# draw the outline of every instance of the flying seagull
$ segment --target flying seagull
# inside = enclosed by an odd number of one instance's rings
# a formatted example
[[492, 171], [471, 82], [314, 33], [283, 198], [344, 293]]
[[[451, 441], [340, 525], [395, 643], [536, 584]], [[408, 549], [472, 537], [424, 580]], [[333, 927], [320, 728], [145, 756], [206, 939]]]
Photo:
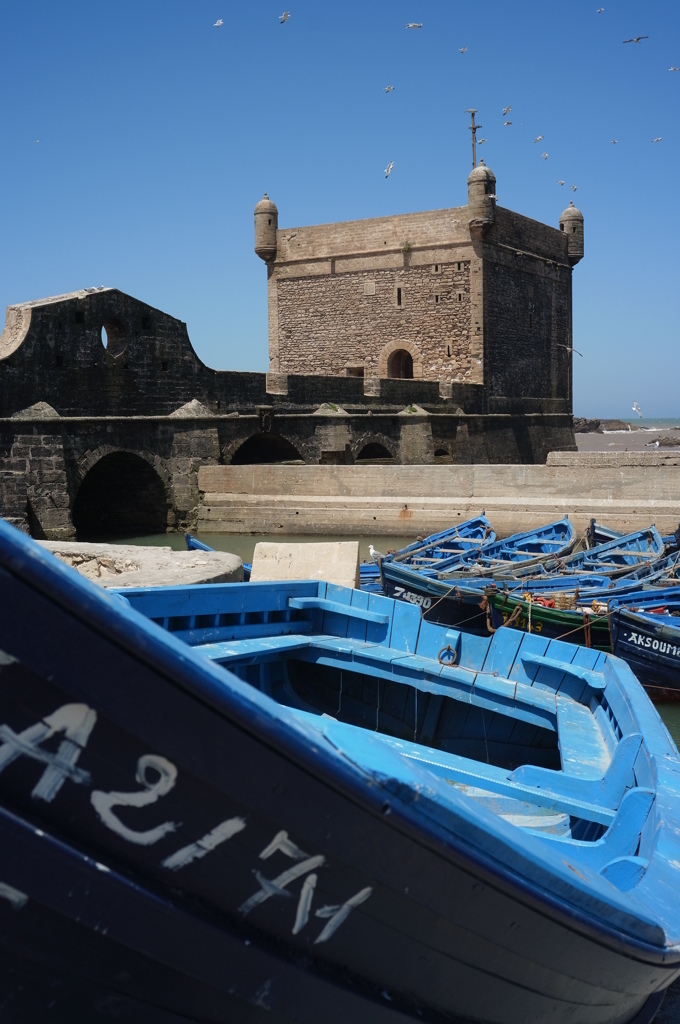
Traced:
[[563, 180], [559, 180], [557, 181], [558, 185], [563, 186], [565, 183], [565, 181]]
[[289, 11], [284, 11], [280, 17], [279, 18], [280, 23], [283, 24], [287, 21], [290, 17], [291, 16]]
[[388, 93], [394, 90], [394, 86], [393, 85], [389, 85], [383, 88], [386, 93]]
[[461, 47], [463, 48], [459, 48], [459, 52], [462, 54], [466, 52], [467, 52], [467, 47]]
[[512, 122], [513, 121], [507, 120], [503, 122], [503, 126], [508, 126], [512, 124]]
[[483, 138], [479, 140], [477, 144], [480, 145], [487, 142], [487, 138]]
[[422, 23], [408, 23], [404, 26], [408, 29], [418, 29], [422, 28]]
[[599, 13], [603, 13], [605, 9], [601, 7], [597, 9], [596, 13], [601, 14]]
[[668, 70], [672, 72], [676, 72], [680, 71], [680, 68], [675, 66], [673, 66], [668, 69]]
[[539, 135], [533, 140], [535, 144], [544, 139], [543, 135]]
[[570, 189], [575, 192], [578, 188], [578, 186], [572, 184], [571, 186], [570, 184]]
[[578, 350], [571, 346], [564, 344], [557, 343], [557, 347], [561, 347], [565, 349], [569, 352], [576, 352], [581, 358], [583, 354]]
[[654, 144], [655, 143], [662, 141], [662, 137], [657, 137], [652, 140]]
[[638, 415], [640, 418], [643, 415], [637, 401], [634, 401], [632, 408]]
[[223, 19], [219, 18], [214, 24], [213, 27], [219, 27], [223, 25], [224, 23]]
[[639, 43], [641, 40], [650, 38], [646, 35], [644, 36], [640, 36], [631, 38], [623, 41], [625, 43]]
[[388, 178], [394, 166], [394, 162], [390, 161], [385, 169], [385, 178]]
[[487, 198], [496, 201], [498, 200], [498, 196], [495, 194], [487, 194], [485, 198]]
[[511, 110], [512, 109], [511, 106], [507, 106], [503, 108], [503, 116], [506, 116]]
[[544, 152], [541, 154], [544, 159], [547, 160], [549, 155], [548, 154], [547, 152]]
[[35, 139], [34, 142], [34, 144], [38, 144], [40, 141], [39, 139]]
[[609, 141], [611, 141], [611, 144], [617, 144], [618, 140], [617, 139], [613, 139]]
[[384, 554], [376, 550], [371, 543], [369, 546], [369, 553], [372, 560], [377, 562], [385, 557]]

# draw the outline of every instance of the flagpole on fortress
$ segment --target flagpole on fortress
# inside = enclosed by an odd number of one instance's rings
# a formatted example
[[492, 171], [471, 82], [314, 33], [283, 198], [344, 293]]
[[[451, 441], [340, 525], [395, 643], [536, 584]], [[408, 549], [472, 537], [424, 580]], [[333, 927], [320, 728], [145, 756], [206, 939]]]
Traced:
[[483, 127], [481, 124], [475, 124], [475, 114], [477, 113], [477, 109], [473, 108], [469, 108], [464, 112], [471, 113], [471, 123], [468, 127], [472, 134], [472, 168], [476, 168], [476, 132]]

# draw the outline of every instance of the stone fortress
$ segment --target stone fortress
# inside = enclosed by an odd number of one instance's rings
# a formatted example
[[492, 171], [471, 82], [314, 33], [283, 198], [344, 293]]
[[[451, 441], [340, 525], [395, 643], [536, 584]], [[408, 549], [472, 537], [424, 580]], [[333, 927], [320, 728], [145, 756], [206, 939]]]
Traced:
[[583, 216], [571, 205], [553, 228], [497, 206], [494, 175], [482, 162], [469, 174], [467, 207], [294, 229], [279, 229], [277, 209], [266, 196], [255, 208], [255, 251], [267, 264], [270, 364], [268, 374], [211, 370], [196, 355], [183, 322], [113, 288], [93, 288], [10, 306], [0, 341], [0, 514], [37, 536], [56, 540], [95, 533], [152, 532], [195, 526], [203, 499], [198, 480], [200, 468], [286, 462], [321, 466], [544, 463], [550, 451], [574, 451], [571, 372], [571, 271], [583, 254]]
[[266, 195], [255, 208], [255, 252], [267, 263], [270, 372], [284, 374], [320, 373], [369, 379], [404, 378], [485, 386], [495, 411], [520, 398], [526, 411], [538, 403], [545, 411], [571, 411], [572, 268], [583, 256], [583, 216], [571, 203], [560, 217], [558, 230], [497, 206], [494, 174], [482, 161], [469, 175], [467, 207], [301, 228], [278, 229], [278, 209]]

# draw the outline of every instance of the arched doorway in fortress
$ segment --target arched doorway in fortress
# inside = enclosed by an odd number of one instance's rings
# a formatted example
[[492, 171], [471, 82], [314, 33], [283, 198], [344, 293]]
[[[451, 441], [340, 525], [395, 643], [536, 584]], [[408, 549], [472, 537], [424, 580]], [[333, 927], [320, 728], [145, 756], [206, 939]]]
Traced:
[[170, 505], [165, 485], [159, 475], [145, 459], [130, 452], [117, 451], [104, 455], [87, 473], [80, 484], [73, 506], [72, 519], [79, 540], [98, 539], [114, 536], [166, 533]]

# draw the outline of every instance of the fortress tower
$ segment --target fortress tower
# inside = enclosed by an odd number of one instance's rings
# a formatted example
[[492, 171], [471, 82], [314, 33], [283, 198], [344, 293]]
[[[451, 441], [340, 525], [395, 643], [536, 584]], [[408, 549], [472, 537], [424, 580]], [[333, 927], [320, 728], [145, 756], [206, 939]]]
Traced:
[[571, 412], [572, 268], [583, 256], [583, 215], [571, 204], [561, 215], [557, 229], [498, 205], [494, 172], [481, 161], [468, 175], [466, 206], [363, 220], [277, 230], [278, 208], [266, 195], [255, 207], [255, 251], [268, 264], [270, 372], [274, 373], [423, 379], [447, 385], [463, 383], [484, 386], [487, 409], [501, 412], [515, 408]]

